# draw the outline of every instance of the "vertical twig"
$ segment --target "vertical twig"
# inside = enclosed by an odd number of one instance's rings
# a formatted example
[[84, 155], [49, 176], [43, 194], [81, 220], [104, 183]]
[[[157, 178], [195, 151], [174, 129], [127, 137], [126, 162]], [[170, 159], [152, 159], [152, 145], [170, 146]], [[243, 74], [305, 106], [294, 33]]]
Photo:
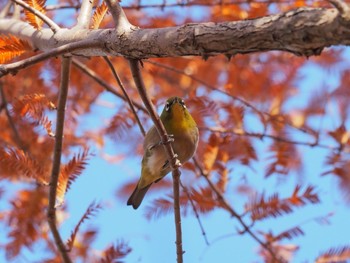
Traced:
[[128, 95], [124, 86], [112, 63], [108, 57], [103, 57], [105, 61], [106, 61], [112, 72], [123, 94], [130, 108], [134, 115], [139, 127], [141, 132], [144, 137], [146, 133], [140, 120], [138, 116], [132, 101]]
[[90, 21], [92, 14], [92, 9], [94, 1], [90, 0], [83, 0], [80, 9], [79, 14], [77, 20], [77, 25], [73, 28], [82, 29], [82, 28], [86, 29], [89, 27]]
[[133, 78], [139, 93], [145, 106], [148, 111], [151, 118], [160, 137], [169, 161], [170, 165], [172, 169], [173, 180], [174, 202], [174, 212], [176, 232], [176, 242], [177, 262], [182, 263], [183, 261], [182, 236], [181, 222], [179, 190], [179, 182], [180, 172], [178, 168], [178, 161], [172, 147], [170, 143], [169, 137], [166, 131], [164, 126], [155, 110], [153, 105], [146, 91], [144, 83], [142, 78], [138, 60], [133, 59], [129, 59], [129, 62], [132, 73]]
[[56, 125], [55, 142], [53, 160], [49, 192], [49, 201], [47, 215], [50, 228], [57, 247], [61, 255], [62, 259], [64, 263], [71, 263], [72, 261], [69, 256], [66, 248], [63, 242], [57, 227], [56, 209], [55, 207], [57, 191], [57, 186], [59, 177], [61, 158], [62, 151], [63, 135], [66, 103], [68, 91], [68, 87], [70, 75], [70, 70], [71, 58], [64, 58], [63, 56], [61, 66], [61, 74], [60, 85], [59, 98], [57, 112]]
[[8, 108], [8, 104], [4, 90], [2, 81], [1, 83], [0, 81], [0, 89], [1, 101], [1, 105], [3, 105], [3, 109], [5, 110], [5, 113], [12, 131], [13, 133], [15, 143], [16, 143], [21, 150], [26, 151], [27, 151], [27, 148], [24, 143], [20, 136], [18, 131], [13, 120], [9, 110]]
[[118, 32], [127, 31], [134, 27], [128, 20], [122, 8], [119, 3], [119, 0], [105, 0], [106, 3], [108, 7], [109, 11], [112, 15], [115, 24], [115, 28]]
[[180, 179], [180, 185], [184, 191], [187, 196], [188, 200], [189, 200], [194, 212], [196, 217], [204, 238], [206, 245], [208, 245], [209, 247], [210, 244], [208, 240], [207, 236], [202, 223], [195, 205], [187, 188], [182, 183]]
[[10, 2], [9, 0], [1, 11], [0, 14], [0, 18], [5, 18], [8, 14], [11, 8], [12, 4], [11, 0]]

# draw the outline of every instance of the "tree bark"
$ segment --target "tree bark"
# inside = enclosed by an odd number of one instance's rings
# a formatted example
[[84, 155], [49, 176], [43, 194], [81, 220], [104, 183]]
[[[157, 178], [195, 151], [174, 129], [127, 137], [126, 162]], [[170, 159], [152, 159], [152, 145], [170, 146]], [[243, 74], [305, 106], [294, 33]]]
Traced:
[[97, 42], [96, 46], [103, 47], [94, 49], [90, 48], [71, 52], [77, 55], [92, 56], [108, 55], [113, 56], [122, 56], [140, 59], [158, 57], [201, 56], [205, 57], [223, 54], [229, 56], [240, 54], [278, 50], [289, 52], [301, 56], [319, 55], [325, 47], [336, 45], [350, 45], [350, 22], [340, 15], [337, 9], [331, 8], [301, 8], [284, 13], [259, 18], [240, 21], [216, 23], [193, 23], [175, 27], [140, 29], [132, 26], [122, 32], [111, 29], [90, 30], [86, 29], [61, 29], [55, 35], [48, 29], [36, 30], [26, 23], [13, 19], [0, 19], [0, 33], [10, 33], [30, 41], [35, 49], [49, 51], [65, 44], [83, 40], [89, 40]]

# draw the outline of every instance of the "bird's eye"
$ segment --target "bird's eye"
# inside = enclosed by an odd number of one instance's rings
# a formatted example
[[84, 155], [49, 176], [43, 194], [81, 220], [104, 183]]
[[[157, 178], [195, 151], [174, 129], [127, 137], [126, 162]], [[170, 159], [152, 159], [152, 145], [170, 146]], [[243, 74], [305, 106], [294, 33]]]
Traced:
[[185, 109], [186, 107], [184, 100], [181, 100], [180, 103]]
[[165, 108], [166, 111], [169, 111], [170, 109], [170, 105], [167, 101]]

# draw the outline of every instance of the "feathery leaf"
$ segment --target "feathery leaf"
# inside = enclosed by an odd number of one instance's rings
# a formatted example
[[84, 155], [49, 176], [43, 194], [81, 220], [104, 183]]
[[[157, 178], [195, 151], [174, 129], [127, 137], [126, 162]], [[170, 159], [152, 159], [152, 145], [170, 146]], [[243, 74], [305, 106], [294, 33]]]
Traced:
[[98, 29], [102, 21], [108, 10], [108, 7], [104, 1], [103, 0], [102, 4], [97, 7], [93, 15], [92, 19], [92, 23], [90, 27], [92, 29]]
[[120, 241], [116, 243], [118, 244], [112, 245], [104, 251], [104, 257], [99, 261], [102, 263], [110, 263], [112, 262], [119, 263], [123, 262], [122, 259], [133, 250], [127, 245], [129, 244], [122, 242], [124, 241]]
[[350, 260], [350, 247], [348, 246], [343, 246], [345, 247], [335, 248], [331, 248], [326, 252], [322, 254], [317, 258], [315, 262], [318, 263], [329, 263], [342, 262], [346, 262], [349, 258]]
[[27, 41], [20, 39], [12, 35], [3, 35], [1, 36], [0, 37], [0, 64], [6, 63], [15, 57], [19, 56], [24, 53], [33, 49], [31, 48], [30, 44]]
[[89, 150], [85, 149], [83, 152], [76, 155], [66, 164], [61, 168], [57, 189], [57, 200], [59, 204], [63, 203], [65, 194], [69, 189], [71, 185], [81, 174], [85, 168], [88, 163], [87, 163], [89, 156]]
[[[42, 20], [37, 16], [30, 11], [26, 9], [24, 9], [24, 12], [27, 20], [33, 27], [37, 29], [41, 29], [43, 24], [43, 20]], [[25, 2], [32, 7], [43, 14], [46, 14], [45, 7], [46, 0], [24, 0], [24, 2]]]
[[71, 251], [73, 247], [75, 239], [80, 227], [84, 221], [89, 219], [93, 216], [95, 216], [98, 211], [102, 209], [102, 207], [100, 204], [96, 204], [94, 200], [88, 207], [86, 211], [81, 218], [78, 223], [75, 227], [71, 234], [71, 235], [67, 242], [66, 241], [68, 251]]

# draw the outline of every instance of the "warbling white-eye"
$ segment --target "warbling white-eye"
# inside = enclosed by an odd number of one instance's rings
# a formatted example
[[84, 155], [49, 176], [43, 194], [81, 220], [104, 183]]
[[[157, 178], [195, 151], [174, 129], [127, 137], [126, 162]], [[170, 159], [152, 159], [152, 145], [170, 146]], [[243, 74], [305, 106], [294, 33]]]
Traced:
[[[187, 109], [183, 99], [176, 97], [172, 97], [167, 100], [165, 107], [161, 113], [160, 118], [168, 134], [172, 139], [171, 143], [174, 151], [178, 159], [182, 164], [190, 159], [195, 153], [198, 143], [199, 132], [196, 123]], [[161, 139], [154, 125], [147, 133], [145, 137], [143, 146], [144, 152], [142, 163], [141, 176], [135, 189], [128, 200], [127, 205], [132, 205], [134, 209], [137, 209], [141, 203], [146, 193], [152, 184], [160, 180], [171, 171], [171, 168], [164, 148], [161, 142]]]

